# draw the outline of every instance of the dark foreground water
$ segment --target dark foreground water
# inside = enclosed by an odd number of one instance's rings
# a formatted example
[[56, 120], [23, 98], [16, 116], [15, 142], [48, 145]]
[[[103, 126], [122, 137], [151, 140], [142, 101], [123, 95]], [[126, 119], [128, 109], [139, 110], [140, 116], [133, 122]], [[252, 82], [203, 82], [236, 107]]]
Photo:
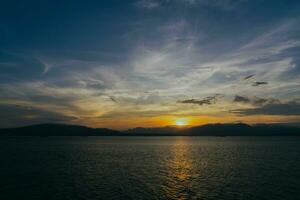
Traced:
[[1, 137], [0, 142], [0, 200], [22, 199], [39, 199], [43, 200], [54, 199], [60, 200], [95, 199], [202, 199], [226, 200], [245, 199], [257, 200], [261, 199], [272, 200], [295, 200], [300, 199], [300, 137], [157, 137], [49, 137], [45, 138], [31, 137]]

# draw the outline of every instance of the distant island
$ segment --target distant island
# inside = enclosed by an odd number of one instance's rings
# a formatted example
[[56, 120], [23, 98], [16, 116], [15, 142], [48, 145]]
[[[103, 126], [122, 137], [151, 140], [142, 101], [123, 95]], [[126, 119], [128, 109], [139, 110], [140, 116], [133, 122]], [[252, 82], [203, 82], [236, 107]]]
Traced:
[[296, 126], [291, 126], [280, 124], [264, 124], [250, 125], [242, 123], [229, 123], [225, 124], [208, 124], [199, 126], [184, 128], [179, 128], [171, 126], [169, 127], [147, 128], [140, 127], [131, 129], [124, 131], [120, 131], [104, 128], [92, 128], [84, 126], [63, 124], [42, 124], [13, 128], [0, 129], [0, 136], [48, 136], [221, 136], [219, 137], [228, 136], [300, 136], [300, 127]]

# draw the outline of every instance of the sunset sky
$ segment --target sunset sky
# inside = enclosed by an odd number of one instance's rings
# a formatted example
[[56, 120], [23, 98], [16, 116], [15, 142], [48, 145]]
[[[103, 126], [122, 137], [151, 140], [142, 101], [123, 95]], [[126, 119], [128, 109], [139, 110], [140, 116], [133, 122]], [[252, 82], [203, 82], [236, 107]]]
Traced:
[[35, 0], [19, 1], [11, 0], [0, 4], [0, 128], [11, 127], [42, 123], [60, 123], [79, 124], [94, 127], [105, 127], [117, 129], [125, 129], [138, 126], [152, 127], [174, 125], [193, 125], [222, 122], [269, 123], [300, 122], [300, 0], [156, 0], [58, 1]]

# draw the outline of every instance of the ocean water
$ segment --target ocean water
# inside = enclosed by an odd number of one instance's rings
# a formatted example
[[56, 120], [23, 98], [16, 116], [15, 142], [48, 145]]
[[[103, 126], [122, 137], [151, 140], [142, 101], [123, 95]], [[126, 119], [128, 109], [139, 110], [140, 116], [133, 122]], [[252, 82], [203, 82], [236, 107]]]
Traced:
[[0, 200], [21, 199], [61, 200], [124, 199], [176, 199], [233, 200], [238, 199], [261, 200], [295, 200], [300, 199], [300, 137], [47, 137], [43, 138], [35, 137], [0, 137]]

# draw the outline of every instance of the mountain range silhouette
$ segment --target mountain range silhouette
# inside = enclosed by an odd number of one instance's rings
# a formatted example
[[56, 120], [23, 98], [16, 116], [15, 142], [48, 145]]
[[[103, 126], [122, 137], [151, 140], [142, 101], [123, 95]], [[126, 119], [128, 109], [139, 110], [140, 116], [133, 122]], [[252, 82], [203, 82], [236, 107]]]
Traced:
[[13, 128], [0, 129], [0, 136], [300, 136], [300, 127], [296, 126], [290, 126], [282, 124], [264, 124], [250, 125], [242, 123], [231, 123], [229, 124], [209, 124], [185, 128], [178, 128], [173, 126], [150, 128], [136, 127], [138, 128], [129, 129], [125, 131], [120, 131], [104, 128], [92, 128], [84, 126], [63, 124], [42, 124]]

